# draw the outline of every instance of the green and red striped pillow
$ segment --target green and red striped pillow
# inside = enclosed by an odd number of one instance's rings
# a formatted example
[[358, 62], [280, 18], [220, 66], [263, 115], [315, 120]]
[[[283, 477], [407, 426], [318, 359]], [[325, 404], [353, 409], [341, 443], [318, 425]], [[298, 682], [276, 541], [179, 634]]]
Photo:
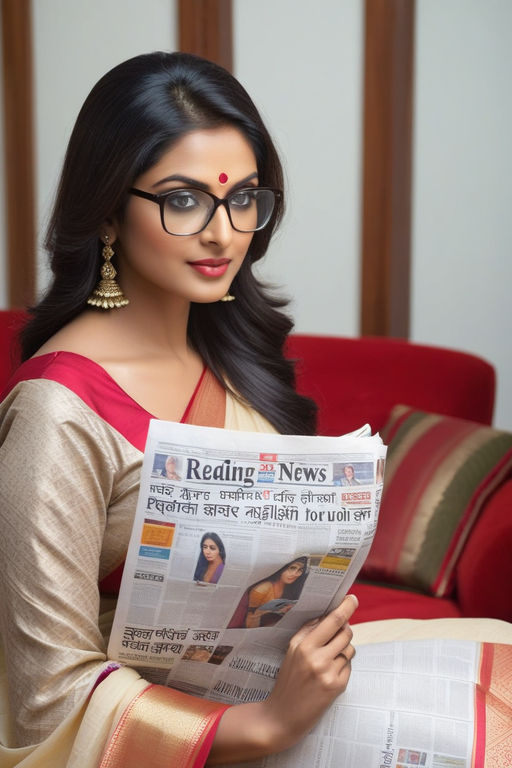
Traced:
[[512, 434], [473, 422], [419, 411], [400, 404], [394, 408], [386, 425], [381, 433], [384, 443], [388, 445], [384, 488], [377, 530], [372, 548], [361, 572], [361, 578], [411, 587], [439, 597], [448, 597], [453, 589], [453, 578], [457, 560], [484, 503], [512, 471]]

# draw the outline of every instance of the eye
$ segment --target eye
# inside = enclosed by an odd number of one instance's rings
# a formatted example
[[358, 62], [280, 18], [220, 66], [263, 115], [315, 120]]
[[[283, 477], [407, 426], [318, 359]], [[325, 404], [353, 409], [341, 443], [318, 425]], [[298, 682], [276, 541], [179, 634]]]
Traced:
[[166, 196], [166, 206], [175, 211], [181, 211], [179, 210], [189, 211], [198, 207], [200, 203], [196, 194], [189, 190], [184, 189], [182, 190], [177, 190], [170, 193]]
[[241, 208], [245, 208], [250, 206], [253, 202], [255, 198], [255, 192], [245, 189], [247, 190], [241, 190], [232, 194], [229, 199], [230, 206]]

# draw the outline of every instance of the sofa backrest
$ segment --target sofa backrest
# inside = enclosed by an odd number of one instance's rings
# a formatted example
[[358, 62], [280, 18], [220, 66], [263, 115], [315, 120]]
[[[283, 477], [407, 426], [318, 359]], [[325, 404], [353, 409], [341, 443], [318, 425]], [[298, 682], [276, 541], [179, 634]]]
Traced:
[[[493, 367], [483, 359], [470, 354], [393, 339], [368, 337], [351, 338], [293, 334], [287, 342], [287, 355], [296, 360], [297, 384], [299, 391], [312, 397], [319, 406], [319, 433], [329, 435], [340, 434], [355, 429], [368, 422], [375, 432], [382, 428], [393, 405], [402, 403], [426, 410], [472, 420], [491, 425], [495, 392], [495, 375]], [[17, 357], [13, 342], [26, 316], [24, 312], [17, 310], [2, 310], [0, 314], [0, 392], [16, 364]]]
[[27, 316], [25, 312], [21, 310], [0, 310], [0, 392], [2, 391], [12, 372], [18, 363], [18, 354], [16, 342], [16, 337]]
[[319, 433], [327, 435], [343, 434], [368, 422], [375, 433], [383, 427], [393, 406], [400, 403], [428, 411], [469, 419], [485, 424], [491, 424], [495, 397], [495, 369], [486, 361], [472, 354], [383, 337], [346, 338], [295, 334], [288, 339], [287, 356], [296, 359], [297, 386], [300, 392], [313, 398], [319, 406]]

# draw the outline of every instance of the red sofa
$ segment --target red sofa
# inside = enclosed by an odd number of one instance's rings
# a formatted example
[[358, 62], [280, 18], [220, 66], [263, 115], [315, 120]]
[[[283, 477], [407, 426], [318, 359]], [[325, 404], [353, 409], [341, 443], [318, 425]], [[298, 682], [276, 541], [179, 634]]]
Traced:
[[[373, 432], [382, 431], [394, 405], [405, 404], [417, 409], [469, 421], [457, 422], [465, 425], [491, 425], [494, 401], [495, 377], [492, 366], [474, 355], [387, 338], [347, 338], [295, 335], [289, 339], [288, 355], [296, 360], [298, 390], [314, 398], [319, 406], [319, 432], [328, 435], [343, 434], [369, 422]], [[495, 488], [485, 499], [455, 564], [452, 582], [447, 596], [436, 597], [422, 590], [392, 583], [358, 580], [352, 590], [359, 598], [360, 607], [354, 619], [358, 622], [389, 618], [491, 617], [512, 621], [512, 477], [509, 450], [507, 463], [501, 465], [501, 476], [495, 479]], [[386, 524], [386, 498], [384, 494], [378, 528]], [[388, 531], [389, 541], [393, 541], [393, 531]]]
[[[369, 422], [374, 432], [383, 430], [394, 405], [401, 403], [429, 412], [451, 416], [477, 424], [491, 425], [495, 387], [494, 369], [487, 362], [473, 355], [386, 338], [353, 338], [295, 335], [289, 339], [287, 354], [296, 360], [297, 382], [300, 391], [314, 398], [319, 406], [319, 432], [328, 435], [342, 434]], [[442, 597], [432, 596], [428, 591], [372, 578], [371, 583], [359, 579], [352, 591], [359, 597], [358, 622], [387, 618], [436, 618], [456, 616], [484, 616], [512, 620], [512, 479], [505, 466], [499, 482], [486, 497], [455, 564], [449, 593]], [[12, 337], [23, 321], [24, 313], [0, 311], [0, 392], [15, 363], [10, 350]], [[378, 529], [385, 529], [386, 498], [383, 498]], [[395, 533], [387, 531], [392, 540]]]
[[16, 346], [14, 340], [17, 332], [22, 326], [26, 316], [25, 312], [18, 310], [0, 310], [0, 391], [1, 393], [13, 369], [16, 367], [18, 358]]

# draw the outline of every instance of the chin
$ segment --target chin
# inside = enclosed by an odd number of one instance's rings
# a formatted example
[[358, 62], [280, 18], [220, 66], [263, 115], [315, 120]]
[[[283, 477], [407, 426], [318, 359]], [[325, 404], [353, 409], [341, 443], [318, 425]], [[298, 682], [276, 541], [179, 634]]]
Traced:
[[209, 295], [202, 294], [194, 296], [190, 299], [192, 303], [207, 304], [215, 303], [220, 301], [225, 296], [229, 289], [229, 287], [221, 292], [209, 293]]

